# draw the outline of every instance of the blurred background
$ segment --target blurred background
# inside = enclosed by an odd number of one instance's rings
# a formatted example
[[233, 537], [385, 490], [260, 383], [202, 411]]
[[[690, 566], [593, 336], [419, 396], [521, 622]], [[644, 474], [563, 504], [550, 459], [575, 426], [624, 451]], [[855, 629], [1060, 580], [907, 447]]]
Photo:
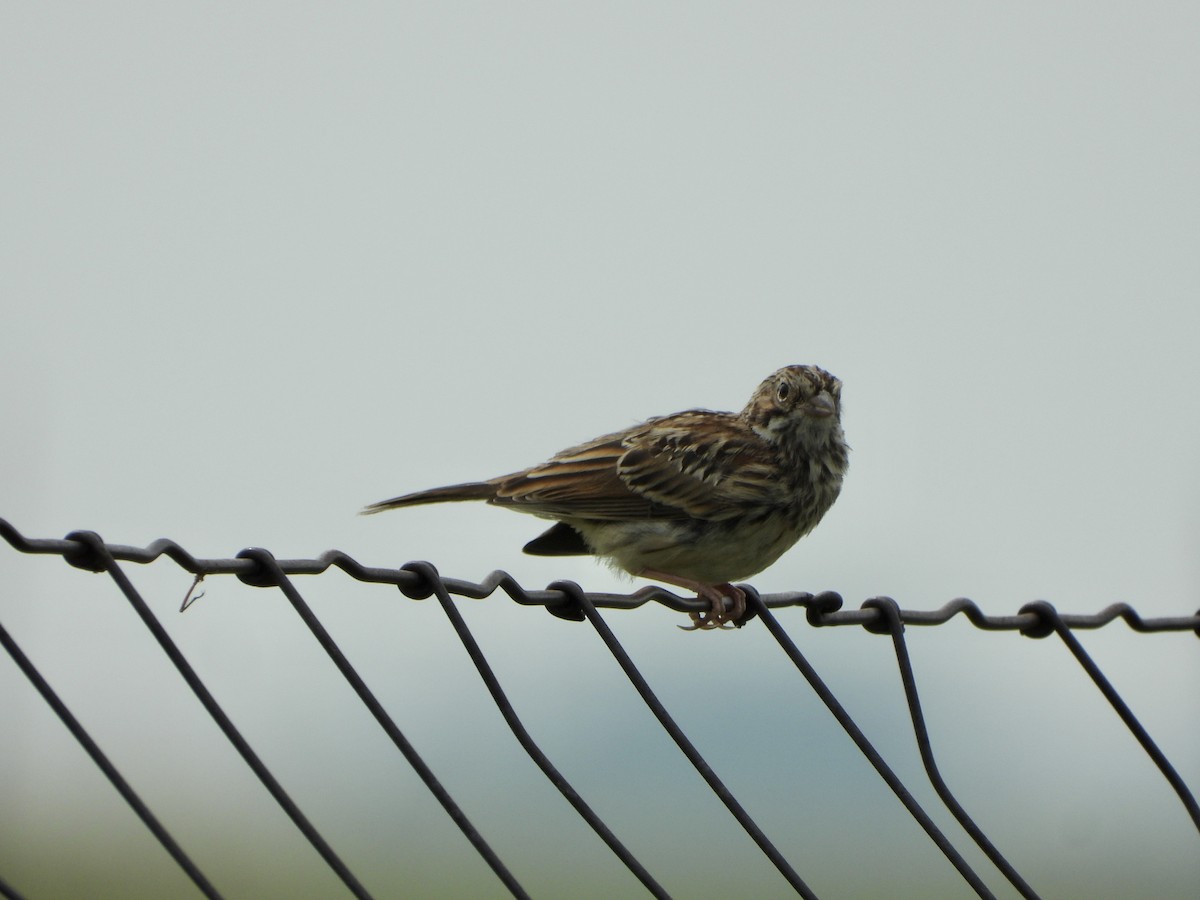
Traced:
[[[1126, 600], [1146, 616], [1191, 615], [1200, 604], [1200, 252], [1200, 11], [1188, 4], [484, 4], [128, 4], [9, 4], [0, 11], [0, 292], [6, 309], [0, 334], [0, 515], [32, 538], [89, 528], [122, 545], [173, 537], [197, 556], [228, 557], [251, 545], [294, 559], [337, 547], [376, 567], [428, 558], [447, 576], [476, 580], [501, 567], [533, 589], [564, 577], [601, 592], [641, 587], [590, 560], [529, 558], [519, 550], [543, 523], [477, 504], [421, 508], [361, 519], [361, 505], [415, 489], [516, 471], [588, 437], [683, 408], [739, 409], [762, 378], [785, 363], [817, 363], [841, 377], [852, 464], [842, 497], [818, 530], [753, 582], [762, 591], [837, 589], [852, 607], [879, 593], [920, 610], [966, 595], [997, 615], [1039, 598], [1078, 614]], [[1016, 868], [1047, 898], [1192, 897], [1200, 875], [1197, 836], [1180, 802], [1062, 645], [955, 623], [907, 632], [935, 751], [951, 788]], [[126, 569], [235, 723], [358, 876], [377, 896], [504, 896], [504, 891], [362, 708], [280, 594], [213, 577], [195, 608], [176, 613], [191, 576], [166, 562]], [[232, 897], [340, 897], [342, 888], [229, 747], [107, 577], [0, 548], [0, 620], [217, 888]], [[605, 617], [691, 739], [821, 897], [961, 897], [969, 892], [761, 629], [683, 634], [677, 614], [653, 606]], [[659, 728], [591, 629], [497, 597], [459, 604], [529, 730], [584, 797], [670, 892], [686, 897], [788, 896], [791, 892]], [[297, 585], [406, 734], [518, 878], [537, 897], [643, 896], [642, 890], [516, 747], [440, 609], [334, 572]], [[194, 896], [194, 891], [6, 656], [0, 663], [0, 876], [31, 897]], [[796, 609], [778, 617], [902, 778], [1001, 897], [1014, 895], [938, 807], [921, 771], [889, 641], [856, 628], [812, 630]], [[1193, 789], [1200, 785], [1200, 663], [1195, 634], [1137, 635], [1120, 623], [1079, 637]]]

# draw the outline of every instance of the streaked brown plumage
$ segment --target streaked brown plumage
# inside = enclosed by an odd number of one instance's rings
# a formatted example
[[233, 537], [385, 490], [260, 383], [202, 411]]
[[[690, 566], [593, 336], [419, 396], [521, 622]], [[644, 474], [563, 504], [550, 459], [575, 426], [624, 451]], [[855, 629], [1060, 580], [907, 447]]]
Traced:
[[[817, 525], [839, 494], [849, 456], [840, 422], [841, 382], [815, 366], [788, 366], [765, 379], [740, 413], [691, 410], [658, 418], [562, 451], [542, 465], [489, 480], [432, 489], [371, 504], [364, 513], [434, 502], [477, 500], [558, 521], [554, 526], [524, 547], [534, 555], [596, 554], [628, 572], [695, 591], [712, 606], [708, 616], [692, 615], [697, 626], [710, 629], [741, 618], [745, 612], [744, 592], [729, 583], [761, 572]], [[732, 599], [732, 610], [726, 610], [724, 596]]]

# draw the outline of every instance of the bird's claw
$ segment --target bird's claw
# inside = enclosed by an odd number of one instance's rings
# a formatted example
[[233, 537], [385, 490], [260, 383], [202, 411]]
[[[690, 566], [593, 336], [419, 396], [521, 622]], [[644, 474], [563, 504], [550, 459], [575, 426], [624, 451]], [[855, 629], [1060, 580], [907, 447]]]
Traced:
[[[698, 593], [699, 598], [710, 600], [710, 610], [706, 613], [689, 612], [693, 624], [689, 626], [676, 626], [683, 630], [687, 631], [702, 630], [734, 630], [738, 621], [745, 615], [746, 605], [744, 592], [730, 584], [723, 584]], [[724, 600], [727, 595], [732, 601], [732, 606], [727, 611]]]
[[678, 625], [678, 628], [685, 631], [704, 630], [712, 630], [716, 629], [725, 630], [734, 630], [735, 626], [730, 621], [722, 619], [718, 621], [711, 613], [706, 615], [701, 613], [691, 612], [689, 614], [694, 624], [687, 626]]

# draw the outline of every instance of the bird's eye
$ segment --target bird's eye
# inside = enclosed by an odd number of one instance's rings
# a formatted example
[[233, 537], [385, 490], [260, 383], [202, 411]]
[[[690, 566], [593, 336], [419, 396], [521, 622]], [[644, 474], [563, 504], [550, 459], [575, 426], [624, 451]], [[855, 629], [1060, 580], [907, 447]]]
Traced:
[[783, 404], [787, 402], [791, 395], [791, 385], [787, 382], [782, 382], [777, 389], [777, 399], [779, 403]]

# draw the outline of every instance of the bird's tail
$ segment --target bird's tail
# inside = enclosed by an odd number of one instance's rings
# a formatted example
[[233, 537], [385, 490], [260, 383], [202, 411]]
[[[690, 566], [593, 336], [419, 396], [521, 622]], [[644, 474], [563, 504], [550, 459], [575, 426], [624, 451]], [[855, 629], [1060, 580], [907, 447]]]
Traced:
[[370, 504], [362, 509], [361, 514], [367, 515], [401, 507], [442, 502], [477, 500], [488, 500], [496, 497], [496, 486], [488, 482], [474, 482], [442, 487], [409, 494]]

